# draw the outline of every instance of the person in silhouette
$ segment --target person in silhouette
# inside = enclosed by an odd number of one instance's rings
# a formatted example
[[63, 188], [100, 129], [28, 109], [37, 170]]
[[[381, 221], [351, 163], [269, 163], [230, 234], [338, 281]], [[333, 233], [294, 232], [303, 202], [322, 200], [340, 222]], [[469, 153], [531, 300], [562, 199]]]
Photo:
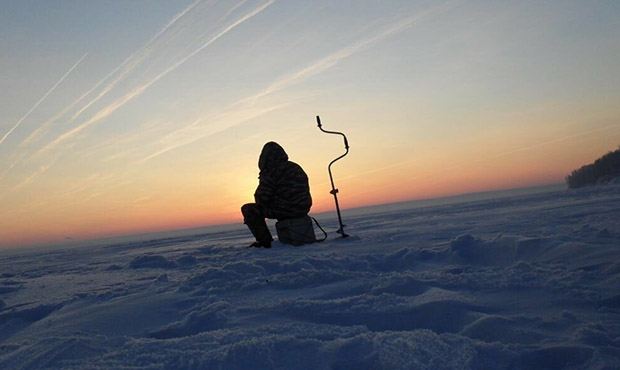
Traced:
[[309, 187], [307, 175], [299, 165], [288, 160], [288, 156], [282, 147], [275, 142], [268, 142], [263, 147], [258, 161], [259, 173], [259, 184], [254, 194], [255, 202], [242, 205], [241, 210], [245, 223], [257, 240], [249, 246], [270, 248], [273, 238], [266, 224], [265, 218], [281, 220], [285, 219], [302, 217], [308, 214], [312, 205], [312, 200]]

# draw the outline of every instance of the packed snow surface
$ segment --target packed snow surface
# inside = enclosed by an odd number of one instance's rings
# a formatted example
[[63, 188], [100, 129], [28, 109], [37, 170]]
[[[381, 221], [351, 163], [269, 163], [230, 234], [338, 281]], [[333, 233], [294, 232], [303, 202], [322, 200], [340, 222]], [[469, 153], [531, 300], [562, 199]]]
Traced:
[[275, 242], [272, 249], [244, 248], [252, 241], [243, 225], [198, 234], [90, 246], [0, 251], [0, 369], [512, 369], [620, 369], [620, 185], [611, 185], [577, 190], [558, 190], [422, 207], [403, 205], [343, 213], [352, 237], [343, 241], [333, 237], [334, 219], [321, 217], [332, 233], [325, 243], [294, 247]]

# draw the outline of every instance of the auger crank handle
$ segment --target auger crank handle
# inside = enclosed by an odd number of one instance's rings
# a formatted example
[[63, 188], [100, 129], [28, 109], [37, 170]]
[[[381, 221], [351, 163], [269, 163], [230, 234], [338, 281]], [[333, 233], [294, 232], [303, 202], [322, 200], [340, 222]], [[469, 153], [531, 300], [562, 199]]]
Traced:
[[346, 150], [348, 150], [350, 148], [347, 137], [341, 132], [332, 131], [326, 130], [322, 128], [322, 124], [319, 116], [317, 114], [316, 118], [317, 122], [317, 127], [322, 131], [329, 134], [333, 134], [340, 135], [343, 137], [344, 141], [344, 145]]

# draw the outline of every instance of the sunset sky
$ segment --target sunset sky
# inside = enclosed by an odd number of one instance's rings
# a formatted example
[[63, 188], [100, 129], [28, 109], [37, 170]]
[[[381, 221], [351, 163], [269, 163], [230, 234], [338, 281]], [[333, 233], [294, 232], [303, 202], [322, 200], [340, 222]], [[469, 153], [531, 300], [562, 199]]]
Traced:
[[19, 246], [242, 221], [238, 207], [250, 201], [257, 183], [257, 157], [265, 141], [278, 141], [309, 174], [315, 213], [333, 208], [326, 165], [344, 150], [341, 139], [319, 132], [314, 117], [320, 114], [325, 128], [348, 133], [352, 153], [333, 167], [343, 208], [480, 191], [559, 183], [572, 170], [620, 146], [620, 2], [616, 1], [315, 1], [254, 0], [230, 1], [2, 1], [0, 32], [0, 247]]

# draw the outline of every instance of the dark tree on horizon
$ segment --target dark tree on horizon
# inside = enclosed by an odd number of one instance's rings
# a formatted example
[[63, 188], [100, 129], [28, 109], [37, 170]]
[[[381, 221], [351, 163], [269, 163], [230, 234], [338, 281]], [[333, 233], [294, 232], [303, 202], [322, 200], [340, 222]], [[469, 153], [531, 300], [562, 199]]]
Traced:
[[617, 150], [609, 152], [590, 164], [584, 166], [574, 171], [566, 177], [566, 182], [569, 188], [577, 188], [589, 185], [599, 184], [608, 182], [614, 178], [620, 176], [620, 146]]

